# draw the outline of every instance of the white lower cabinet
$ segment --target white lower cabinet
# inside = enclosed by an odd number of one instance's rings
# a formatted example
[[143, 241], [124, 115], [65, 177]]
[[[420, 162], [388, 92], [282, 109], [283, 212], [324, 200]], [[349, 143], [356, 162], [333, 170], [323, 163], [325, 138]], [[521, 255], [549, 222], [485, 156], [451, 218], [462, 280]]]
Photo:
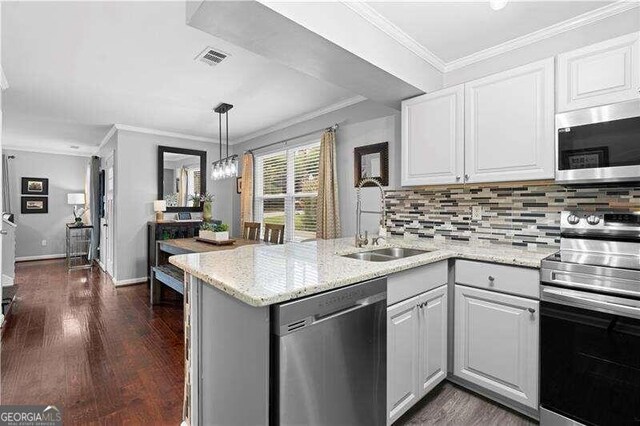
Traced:
[[434, 289], [388, 307], [387, 314], [387, 410], [388, 414], [387, 423], [391, 424], [446, 377], [447, 371], [447, 285]]
[[455, 311], [454, 374], [463, 379], [527, 406], [538, 409], [539, 328], [539, 301], [479, 289], [455, 285]]

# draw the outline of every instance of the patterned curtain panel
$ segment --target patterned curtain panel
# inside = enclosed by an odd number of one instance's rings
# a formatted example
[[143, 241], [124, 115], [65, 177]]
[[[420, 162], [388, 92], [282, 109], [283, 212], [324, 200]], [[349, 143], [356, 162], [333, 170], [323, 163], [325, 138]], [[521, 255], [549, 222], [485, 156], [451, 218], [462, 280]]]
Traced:
[[252, 153], [248, 152], [243, 155], [242, 160], [242, 184], [240, 210], [240, 230], [244, 230], [244, 223], [253, 221], [253, 210], [254, 170], [254, 158]]
[[328, 130], [323, 133], [320, 146], [319, 183], [317, 203], [317, 229], [316, 234], [317, 238], [326, 239], [337, 238], [341, 236], [338, 199], [337, 165], [336, 146], [336, 135], [334, 130]]
[[100, 204], [102, 201], [100, 198], [100, 184], [99, 180], [100, 166], [100, 157], [94, 156], [90, 158], [89, 169], [89, 181], [87, 198], [89, 219], [93, 227], [90, 248], [89, 259], [91, 260], [98, 259], [101, 226], [100, 225]]
[[2, 212], [11, 212], [10, 192], [9, 173], [9, 163], [7, 155], [2, 154], [2, 172], [3, 176], [2, 183]]

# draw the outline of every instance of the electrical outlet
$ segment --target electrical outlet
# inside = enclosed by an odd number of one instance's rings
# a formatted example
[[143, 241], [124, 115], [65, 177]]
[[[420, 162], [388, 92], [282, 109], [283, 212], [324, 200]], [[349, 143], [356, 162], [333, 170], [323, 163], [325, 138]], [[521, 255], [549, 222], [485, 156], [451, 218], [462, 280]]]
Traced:
[[478, 221], [482, 220], [482, 216], [483, 210], [482, 206], [472, 206], [472, 220], [477, 221]]
[[47, 246], [47, 240], [42, 240], [41, 243], [42, 246], [45, 247]]

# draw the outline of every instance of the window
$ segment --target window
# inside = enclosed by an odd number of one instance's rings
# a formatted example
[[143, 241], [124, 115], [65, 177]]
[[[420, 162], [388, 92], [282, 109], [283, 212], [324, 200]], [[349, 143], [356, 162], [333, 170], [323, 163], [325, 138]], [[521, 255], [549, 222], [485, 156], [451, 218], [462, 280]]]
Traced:
[[263, 224], [268, 223], [285, 225], [285, 241], [297, 241], [309, 238], [315, 238], [316, 232], [316, 216], [318, 185], [319, 158], [320, 150], [319, 143], [314, 143], [261, 156], [256, 158], [256, 190], [255, 197], [256, 219]]

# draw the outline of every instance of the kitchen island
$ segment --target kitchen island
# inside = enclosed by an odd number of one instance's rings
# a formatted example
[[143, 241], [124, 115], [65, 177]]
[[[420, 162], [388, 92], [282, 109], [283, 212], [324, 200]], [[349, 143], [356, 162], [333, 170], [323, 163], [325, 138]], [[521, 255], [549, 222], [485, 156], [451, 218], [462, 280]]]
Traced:
[[538, 269], [542, 259], [552, 253], [553, 249], [528, 250], [524, 248], [496, 245], [442, 242], [391, 237], [382, 246], [413, 248], [428, 251], [425, 253], [385, 262], [370, 262], [342, 256], [354, 252], [371, 250], [376, 247], [354, 248], [352, 238], [286, 244], [275, 246], [249, 246], [223, 252], [171, 256], [170, 262], [185, 271], [186, 282], [185, 303], [185, 332], [187, 348], [185, 414], [192, 424], [269, 424], [271, 306], [404, 271], [453, 259], [462, 259]]

